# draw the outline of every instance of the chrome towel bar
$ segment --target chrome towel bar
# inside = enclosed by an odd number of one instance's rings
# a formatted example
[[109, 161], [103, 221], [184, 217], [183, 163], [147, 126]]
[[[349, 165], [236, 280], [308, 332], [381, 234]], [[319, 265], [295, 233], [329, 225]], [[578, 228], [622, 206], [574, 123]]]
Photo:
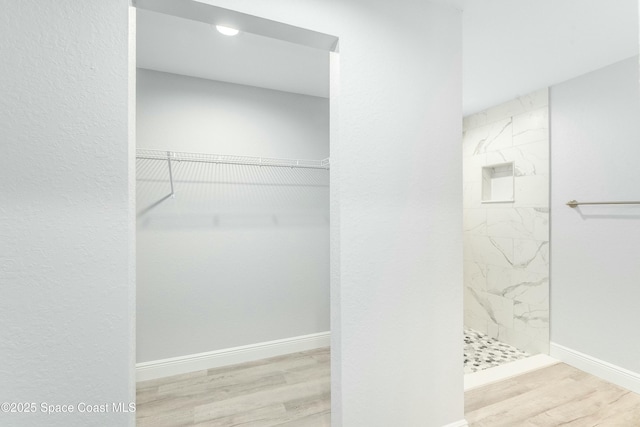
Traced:
[[618, 201], [596, 202], [579, 202], [575, 200], [570, 201], [565, 204], [571, 208], [575, 208], [580, 205], [631, 205], [640, 204], [640, 201]]

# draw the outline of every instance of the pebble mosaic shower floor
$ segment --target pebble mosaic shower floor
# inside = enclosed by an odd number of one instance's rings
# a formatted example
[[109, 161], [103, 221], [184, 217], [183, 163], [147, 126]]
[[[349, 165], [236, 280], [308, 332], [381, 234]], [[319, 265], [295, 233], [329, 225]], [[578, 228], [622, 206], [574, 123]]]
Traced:
[[465, 329], [464, 334], [464, 374], [471, 373], [497, 366], [510, 362], [528, 357], [529, 354], [472, 329]]

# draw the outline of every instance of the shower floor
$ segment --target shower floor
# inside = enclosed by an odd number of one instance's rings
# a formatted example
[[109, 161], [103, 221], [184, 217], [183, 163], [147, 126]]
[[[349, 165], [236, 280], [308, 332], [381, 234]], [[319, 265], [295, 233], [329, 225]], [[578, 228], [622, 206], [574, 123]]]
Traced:
[[471, 373], [494, 367], [517, 360], [525, 358], [529, 356], [529, 354], [510, 345], [501, 342], [484, 334], [472, 329], [465, 329], [464, 334], [464, 374]]

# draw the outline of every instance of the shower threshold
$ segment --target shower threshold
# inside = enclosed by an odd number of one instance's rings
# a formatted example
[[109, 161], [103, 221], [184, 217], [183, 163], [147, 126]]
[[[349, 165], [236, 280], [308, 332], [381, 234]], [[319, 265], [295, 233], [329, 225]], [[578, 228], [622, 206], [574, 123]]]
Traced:
[[465, 329], [464, 334], [465, 339], [464, 352], [464, 390], [466, 391], [511, 378], [535, 370], [550, 366], [561, 362], [545, 354], [530, 355], [525, 352], [472, 329]]

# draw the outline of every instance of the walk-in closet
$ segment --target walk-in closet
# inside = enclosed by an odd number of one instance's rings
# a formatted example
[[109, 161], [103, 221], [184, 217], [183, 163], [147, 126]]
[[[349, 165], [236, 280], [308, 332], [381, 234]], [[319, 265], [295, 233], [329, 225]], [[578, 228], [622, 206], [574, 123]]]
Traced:
[[329, 199], [329, 52], [246, 32], [229, 35], [230, 29], [151, 10], [137, 9], [137, 150], [136, 154], [137, 214], [137, 361], [139, 421], [166, 410], [168, 417], [180, 412], [172, 408], [143, 405], [147, 399], [163, 400], [154, 381], [176, 375], [203, 375], [201, 390], [169, 388], [167, 396], [197, 398], [202, 402], [232, 404], [224, 400], [234, 397], [234, 388], [248, 388], [230, 375], [216, 376], [216, 369], [251, 361], [259, 367], [264, 359], [298, 353], [291, 362], [282, 361], [280, 371], [266, 375], [264, 370], [241, 375], [258, 389], [286, 387], [315, 374], [323, 376], [323, 385], [309, 395], [329, 405]]

